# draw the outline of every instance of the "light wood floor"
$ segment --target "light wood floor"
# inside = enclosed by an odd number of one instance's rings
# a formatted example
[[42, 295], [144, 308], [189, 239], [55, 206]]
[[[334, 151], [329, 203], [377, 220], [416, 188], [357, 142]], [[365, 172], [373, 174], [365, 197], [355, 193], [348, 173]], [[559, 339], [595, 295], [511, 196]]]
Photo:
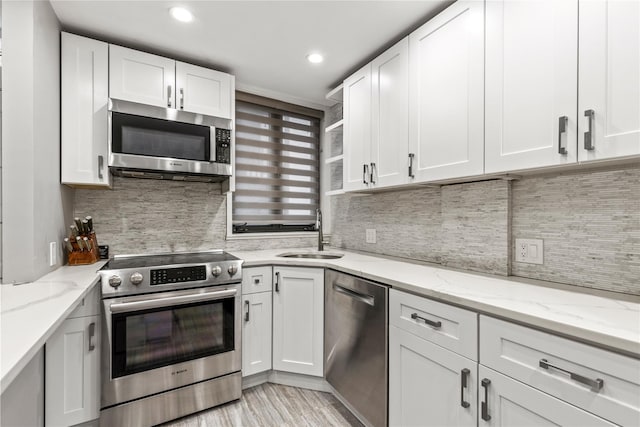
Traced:
[[243, 391], [242, 398], [237, 401], [195, 414], [163, 425], [163, 427], [251, 427], [258, 426], [263, 427], [280, 426], [295, 427], [304, 426], [323, 427], [327, 426], [356, 427], [362, 427], [361, 423], [331, 394], [281, 385], [266, 383]]

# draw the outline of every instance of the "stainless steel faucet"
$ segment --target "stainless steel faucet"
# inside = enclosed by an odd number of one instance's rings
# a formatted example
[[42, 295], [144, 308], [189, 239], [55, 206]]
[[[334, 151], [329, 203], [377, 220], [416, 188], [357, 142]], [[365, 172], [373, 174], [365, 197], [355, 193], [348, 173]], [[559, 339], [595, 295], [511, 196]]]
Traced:
[[324, 241], [323, 235], [322, 214], [320, 208], [317, 208], [316, 211], [317, 219], [316, 217], [316, 222], [318, 230], [318, 251], [324, 251], [324, 245], [330, 242]]

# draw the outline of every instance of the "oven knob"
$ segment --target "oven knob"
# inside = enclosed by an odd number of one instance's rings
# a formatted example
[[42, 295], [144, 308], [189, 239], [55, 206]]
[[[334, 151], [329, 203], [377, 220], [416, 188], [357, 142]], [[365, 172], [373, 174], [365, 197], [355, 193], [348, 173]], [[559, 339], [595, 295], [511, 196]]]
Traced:
[[142, 283], [143, 279], [143, 275], [140, 273], [138, 272], [134, 272], [130, 277], [130, 282], [134, 285], [139, 285]]
[[216, 266], [212, 268], [212, 275], [215, 277], [219, 276], [222, 272], [222, 270], [220, 266]]
[[121, 278], [119, 276], [115, 275], [114, 275], [110, 277], [108, 282], [111, 287], [116, 288], [120, 286], [122, 282]]
[[232, 276], [236, 274], [238, 270], [238, 267], [235, 265], [230, 265], [228, 268], [228, 273]]

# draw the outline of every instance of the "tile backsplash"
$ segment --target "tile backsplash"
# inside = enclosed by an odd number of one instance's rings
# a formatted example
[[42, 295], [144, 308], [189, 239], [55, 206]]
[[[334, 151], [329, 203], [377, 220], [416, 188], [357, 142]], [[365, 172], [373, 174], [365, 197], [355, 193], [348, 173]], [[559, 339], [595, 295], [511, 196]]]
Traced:
[[[331, 237], [333, 243], [341, 248], [359, 250], [437, 263], [446, 266], [501, 275], [510, 275], [630, 294], [640, 295], [640, 166], [636, 164], [617, 168], [530, 176], [512, 182], [498, 180], [423, 188], [362, 196], [349, 194], [334, 196], [332, 200], [333, 228]], [[544, 239], [544, 264], [540, 265], [513, 262], [515, 237]], [[376, 244], [365, 243], [366, 228], [375, 228], [378, 236]]]

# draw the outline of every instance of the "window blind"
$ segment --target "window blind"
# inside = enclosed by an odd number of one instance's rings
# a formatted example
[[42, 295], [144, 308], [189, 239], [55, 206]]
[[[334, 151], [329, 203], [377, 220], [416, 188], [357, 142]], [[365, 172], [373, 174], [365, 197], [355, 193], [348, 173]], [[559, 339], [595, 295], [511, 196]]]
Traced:
[[[319, 118], [272, 106], [236, 99], [235, 177], [236, 187], [232, 201], [233, 228], [235, 233], [252, 232], [291, 231], [313, 230], [315, 225], [316, 209], [319, 205], [319, 137], [320, 127]], [[276, 103], [280, 108], [284, 103]]]

